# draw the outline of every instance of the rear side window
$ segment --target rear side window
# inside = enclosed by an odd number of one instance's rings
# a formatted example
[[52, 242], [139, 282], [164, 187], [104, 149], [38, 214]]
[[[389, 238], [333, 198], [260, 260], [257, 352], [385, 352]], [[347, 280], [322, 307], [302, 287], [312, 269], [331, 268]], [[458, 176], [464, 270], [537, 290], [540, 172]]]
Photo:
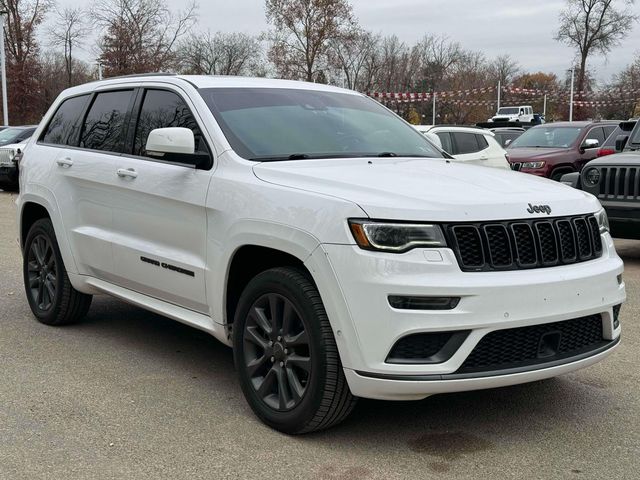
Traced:
[[489, 145], [487, 140], [484, 135], [477, 134], [476, 137], [476, 139], [479, 149], [482, 150], [486, 148], [488, 148]]
[[195, 139], [195, 154], [211, 155], [196, 121], [188, 106], [180, 96], [170, 91], [149, 89], [146, 92], [137, 124], [134, 145], [134, 155], [147, 156], [145, 147], [148, 136], [151, 131], [158, 128], [175, 127], [189, 128], [193, 131]]
[[442, 145], [442, 149], [448, 153], [452, 155], [456, 154], [453, 147], [451, 138], [449, 133], [447, 132], [439, 132], [435, 134], [440, 138], [440, 140]]
[[89, 96], [86, 95], [70, 98], [62, 102], [53, 116], [46, 129], [42, 139], [44, 143], [59, 145], [76, 145], [82, 120], [81, 116]]
[[128, 111], [133, 95], [133, 90], [103, 92], [97, 94], [88, 112], [82, 129], [80, 147], [90, 149], [114, 152], [122, 152], [125, 138], [125, 124]]
[[476, 140], [477, 135], [472, 133], [460, 132], [453, 132], [452, 135], [454, 139], [456, 146], [457, 154], [467, 154], [474, 153], [480, 150], [477, 139]]

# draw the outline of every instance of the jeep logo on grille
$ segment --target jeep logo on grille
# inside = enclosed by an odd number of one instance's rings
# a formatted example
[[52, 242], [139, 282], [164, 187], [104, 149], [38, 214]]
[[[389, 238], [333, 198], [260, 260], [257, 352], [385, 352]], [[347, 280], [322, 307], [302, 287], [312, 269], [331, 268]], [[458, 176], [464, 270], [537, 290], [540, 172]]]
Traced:
[[545, 213], [550, 216], [551, 211], [552, 211], [549, 205], [533, 205], [529, 202], [527, 212], [532, 213], [530, 214], [537, 213]]

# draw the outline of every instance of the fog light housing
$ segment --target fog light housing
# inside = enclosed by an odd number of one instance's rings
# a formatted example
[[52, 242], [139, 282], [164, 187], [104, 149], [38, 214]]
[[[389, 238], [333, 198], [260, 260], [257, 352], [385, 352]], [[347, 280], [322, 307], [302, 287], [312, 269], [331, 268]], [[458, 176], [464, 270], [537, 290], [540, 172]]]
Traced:
[[613, 307], [613, 325], [614, 329], [618, 328], [620, 324], [619, 319], [619, 314], [621, 309], [621, 305], [617, 305]]
[[390, 306], [396, 309], [415, 310], [452, 310], [457, 306], [460, 300], [460, 297], [442, 297], [420, 296], [409, 296], [389, 295], [388, 300]]

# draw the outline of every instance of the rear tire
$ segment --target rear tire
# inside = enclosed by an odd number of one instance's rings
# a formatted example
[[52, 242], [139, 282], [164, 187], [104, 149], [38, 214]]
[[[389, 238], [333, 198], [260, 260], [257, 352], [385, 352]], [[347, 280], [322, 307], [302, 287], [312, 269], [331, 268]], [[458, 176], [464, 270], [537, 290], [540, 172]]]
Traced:
[[351, 394], [344, 375], [333, 333], [318, 291], [306, 272], [296, 268], [282, 267], [262, 272], [249, 282], [240, 298], [233, 326], [234, 360], [244, 395], [255, 414], [265, 423], [275, 429], [288, 434], [299, 434], [329, 428], [343, 421], [355, 406], [356, 398]]
[[91, 304], [92, 296], [84, 294], [74, 289], [69, 280], [59, 249], [52, 223], [46, 218], [35, 221], [26, 237], [23, 255], [23, 275], [26, 294], [31, 310], [39, 322], [53, 326], [57, 326], [75, 323], [84, 318]]

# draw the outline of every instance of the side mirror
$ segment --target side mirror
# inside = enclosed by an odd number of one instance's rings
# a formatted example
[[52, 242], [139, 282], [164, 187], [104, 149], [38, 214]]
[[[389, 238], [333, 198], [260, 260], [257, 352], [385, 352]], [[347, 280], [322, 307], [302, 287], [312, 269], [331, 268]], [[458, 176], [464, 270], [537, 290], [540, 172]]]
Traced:
[[145, 149], [151, 155], [168, 153], [189, 155], [195, 153], [195, 139], [193, 133], [190, 129], [179, 127], [170, 127], [155, 129], [149, 133]]
[[598, 148], [600, 145], [598, 140], [596, 139], [588, 138], [583, 142], [582, 149], [585, 150], [589, 149]]
[[580, 181], [580, 173], [578, 172], [574, 172], [566, 174], [565, 174], [561, 176], [560, 182], [563, 184], [579, 189], [581, 188]]
[[620, 135], [616, 137], [615, 148], [616, 152], [622, 152], [626, 146], [629, 136], [627, 135]]
[[504, 145], [505, 147], [509, 146], [512, 142], [512, 139], [506, 139]]
[[152, 130], [148, 136], [145, 149], [148, 156], [170, 162], [180, 163], [197, 167], [204, 165], [209, 161], [209, 155], [195, 154], [195, 138], [192, 130], [181, 127], [166, 127]]

